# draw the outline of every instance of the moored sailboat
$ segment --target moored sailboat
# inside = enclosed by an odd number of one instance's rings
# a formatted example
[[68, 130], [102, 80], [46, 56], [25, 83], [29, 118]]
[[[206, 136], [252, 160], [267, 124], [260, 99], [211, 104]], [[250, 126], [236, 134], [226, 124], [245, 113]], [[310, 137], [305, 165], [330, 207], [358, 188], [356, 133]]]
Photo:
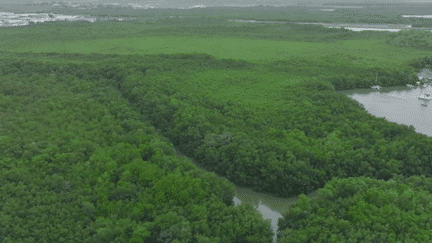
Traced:
[[432, 96], [431, 98], [429, 93], [427, 93], [422, 95], [421, 95], [417, 98], [424, 100], [431, 100], [432, 98]]
[[[371, 86], [372, 89], [376, 89], [381, 90], [381, 87], [378, 85], [374, 85], [376, 86]], [[377, 73], [376, 76], [376, 82], [374, 83], [377, 83]]]

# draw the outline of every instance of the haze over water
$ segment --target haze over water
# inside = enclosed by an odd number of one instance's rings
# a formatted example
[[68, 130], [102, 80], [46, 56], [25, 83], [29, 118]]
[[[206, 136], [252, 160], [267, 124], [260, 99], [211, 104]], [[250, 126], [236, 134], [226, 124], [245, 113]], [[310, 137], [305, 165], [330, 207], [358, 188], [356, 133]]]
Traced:
[[[0, 2], [3, 4], [12, 4], [35, 3], [49, 2], [70, 3], [78, 4], [81, 3], [110, 4], [114, 3], [121, 4], [130, 4], [147, 5], [155, 7], [166, 7], [179, 8], [183, 7], [187, 8], [193, 6], [203, 5], [207, 7], [222, 6], [253, 6], [260, 5], [283, 6], [288, 6], [301, 4], [305, 4], [306, 1], [308, 5], [319, 6], [325, 5], [329, 7], [338, 6], [338, 3], [359, 4], [388, 3], [393, 4], [391, 3], [397, 4], [403, 2], [432, 2], [432, 1], [428, 1], [406, 0], [402, 1], [398, 0], [376, 0], [372, 2], [364, 0], [324, 0], [307, 1], [296, 0], [220, 0], [216, 1], [210, 0], [154, 0], [152, 1], [138, 0], [69, 0], [46, 1], [40, 0], [5, 0]], [[345, 8], [348, 6], [340, 6]]]

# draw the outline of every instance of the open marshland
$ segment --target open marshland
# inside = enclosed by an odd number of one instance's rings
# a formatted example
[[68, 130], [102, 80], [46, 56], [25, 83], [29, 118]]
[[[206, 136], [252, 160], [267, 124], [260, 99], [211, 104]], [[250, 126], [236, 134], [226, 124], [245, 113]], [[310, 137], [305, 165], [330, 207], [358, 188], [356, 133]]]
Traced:
[[[50, 24], [33, 27], [11, 28], [3, 30], [5, 37], [0, 43], [5, 50], [21, 53], [25, 52], [40, 53], [62, 53], [135, 55], [182, 54], [204, 53], [220, 60], [229, 59], [244, 63], [240, 70], [181, 70], [185, 74], [163, 72], [155, 75], [172, 77], [186, 75], [182, 83], [178, 88], [184, 90], [193, 89], [195, 93], [242, 102], [268, 105], [279, 100], [278, 94], [284, 86], [294, 84], [318, 75], [346, 75], [363, 70], [371, 73], [377, 68], [385, 69], [407, 66], [410, 61], [425, 54], [424, 50], [389, 46], [384, 41], [384, 33], [380, 34], [370, 33], [371, 37], [366, 38], [367, 34], [346, 31], [334, 30], [327, 41], [319, 41], [324, 35], [319, 32], [327, 29], [320, 26], [304, 26], [292, 24], [279, 25], [265, 24], [254, 25], [228, 22], [219, 19], [181, 18], [146, 23], [138, 22], [131, 23], [123, 22], [74, 25], [69, 27], [56, 27]], [[184, 21], [185, 30], [181, 34], [178, 28], [171, 28], [170, 22], [180, 27]], [[37, 41], [29, 36], [37, 36]], [[310, 41], [302, 41], [302, 36]], [[267, 99], [274, 98], [272, 102]], [[14, 37], [23, 36], [19, 39]]]

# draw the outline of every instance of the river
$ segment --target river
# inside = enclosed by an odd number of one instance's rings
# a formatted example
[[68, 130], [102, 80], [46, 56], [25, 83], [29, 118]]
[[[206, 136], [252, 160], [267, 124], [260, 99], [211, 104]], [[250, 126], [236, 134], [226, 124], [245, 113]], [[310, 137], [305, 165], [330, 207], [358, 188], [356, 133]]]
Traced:
[[[421, 133], [426, 135], [432, 137], [432, 100], [424, 102], [424, 101], [417, 98], [424, 93], [428, 93], [432, 94], [432, 88], [430, 85], [426, 87], [416, 86], [413, 89], [406, 86], [384, 87], [379, 91], [371, 89], [357, 89], [342, 91], [337, 91], [351, 98], [356, 100], [362, 104], [369, 113], [377, 117], [384, 117], [386, 120], [400, 124], [411, 125], [415, 127], [417, 133]], [[432, 78], [432, 72], [424, 68], [418, 75], [419, 77]], [[428, 106], [422, 106], [425, 102]]]
[[[409, 30], [413, 29], [416, 30], [431, 31], [432, 33], [432, 28], [428, 27], [412, 27], [411, 25], [397, 24], [379, 24], [357, 23], [323, 23], [301, 22], [293, 22], [299, 24], [311, 24], [322, 25], [328, 28], [339, 28], [343, 27], [350, 30], [355, 31], [365, 31], [369, 30], [374, 31], [382, 31], [397, 32], [401, 30]], [[279, 24], [288, 23], [283, 21], [259, 21], [255, 20], [233, 19], [228, 19], [228, 21], [231, 21], [243, 23], [260, 23]], [[415, 16], [421, 18], [424, 16]]]
[[[97, 20], [103, 21], [112, 20], [127, 21], [136, 19], [137, 18], [124, 17], [120, 18], [116, 17], [98, 17], [87, 15], [68, 15], [48, 13], [34, 13], [30, 12], [26, 13], [21, 12], [17, 13], [11, 12], [4, 12], [0, 11], [0, 27], [9, 27], [29, 25], [30, 22], [39, 23], [50, 21], [59, 21], [63, 20], [72, 21], [88, 21], [93, 23]], [[364, 31], [368, 30], [377, 31], [383, 31], [396, 32], [402, 30], [416, 29], [417, 30], [432, 31], [432, 27], [412, 27], [411, 25], [395, 24], [377, 24], [355, 23], [322, 23], [300, 22], [294, 22], [297, 24], [317, 24], [329, 28], [339, 28], [343, 27], [353, 31]], [[238, 19], [228, 19], [228, 21], [232, 21], [244, 23], [262, 23], [277, 24], [288, 23], [283, 21], [262, 21]], [[402, 15], [402, 17], [431, 18], [432, 15]], [[331, 11], [335, 9], [317, 9], [323, 11]], [[139, 18], [143, 21], [155, 18]], [[175, 16], [170, 16], [171, 18]]]

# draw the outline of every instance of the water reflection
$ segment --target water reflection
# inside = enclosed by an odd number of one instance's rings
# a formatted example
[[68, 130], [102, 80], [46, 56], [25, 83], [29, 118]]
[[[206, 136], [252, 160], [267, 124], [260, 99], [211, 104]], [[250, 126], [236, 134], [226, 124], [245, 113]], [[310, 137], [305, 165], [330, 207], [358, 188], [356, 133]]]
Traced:
[[419, 99], [418, 97], [426, 92], [431, 93], [432, 89], [430, 86], [426, 88], [416, 87], [418, 88], [409, 88], [405, 86], [396, 86], [398, 87], [384, 88], [379, 92], [368, 89], [358, 89], [341, 92], [358, 101], [362, 104], [369, 113], [377, 117], [384, 117], [386, 120], [400, 124], [404, 124], [408, 126], [413, 125], [418, 133], [421, 133], [432, 137], [432, 128], [431, 124], [432, 114], [431, 106], [423, 106], [424, 101]]
[[432, 15], [402, 15], [402, 17], [419, 18], [432, 18]]
[[[422, 27], [412, 27], [411, 25], [391, 24], [363, 24], [355, 23], [357, 24], [351, 23], [325, 23], [303, 22], [293, 22], [299, 24], [311, 24], [322, 25], [328, 28], [343, 28], [348, 29], [354, 31], [365, 31], [369, 30], [374, 31], [382, 31], [397, 32], [403, 30], [408, 30], [412, 29], [428, 31], [432, 31], [432, 28]], [[254, 20], [232, 19], [228, 19], [228, 21], [233, 21], [241, 23], [271, 23], [275, 24], [288, 23], [283, 21], [258, 21]]]
[[351, 23], [324, 23], [302, 22], [296, 22], [294, 23], [301, 24], [312, 24], [323, 25], [324, 27], [331, 28], [342, 28], [348, 29], [354, 31], [369, 31], [367, 30], [376, 31], [382, 31], [397, 32], [403, 30], [408, 30], [412, 29], [428, 31], [428, 30], [432, 30], [431, 28], [417, 27], [412, 27], [411, 25], [391, 24], [375, 24], [355, 23], [357, 24]]
[[[418, 98], [425, 93], [432, 93], [432, 89], [431, 85], [427, 85], [426, 87], [417, 85], [412, 88], [406, 86], [384, 87], [379, 91], [371, 89], [356, 89], [344, 91], [338, 91], [356, 100], [362, 104], [369, 113], [377, 117], [384, 117], [386, 120], [409, 126], [411, 125], [415, 127], [416, 132], [424, 134], [428, 136], [432, 136], [432, 105], [431, 101], [425, 101]], [[418, 73], [419, 77], [431, 78], [432, 74], [430, 70], [425, 69], [420, 73]], [[426, 106], [421, 104], [427, 104]]]
[[235, 19], [228, 19], [228, 21], [232, 21], [242, 23], [288, 23], [285, 21], [263, 21], [251, 20]]
[[0, 27], [7, 27], [20, 26], [29, 25], [30, 22], [41, 23], [51, 21], [77, 21], [82, 20], [92, 22], [92, 23], [96, 21], [96, 18], [88, 16], [74, 15], [67, 15], [47, 13], [20, 13], [4, 12], [0, 12]]
[[[242, 204], [248, 204], [257, 209], [262, 215], [264, 219], [270, 220], [271, 225], [273, 232], [273, 243], [276, 243], [276, 235], [278, 227], [277, 224], [279, 218], [281, 218], [283, 213], [288, 211], [291, 205], [295, 203], [298, 199], [298, 196], [287, 198], [283, 198], [277, 197], [273, 195], [262, 193], [255, 192], [249, 189], [242, 187], [237, 186], [233, 183], [235, 186], [234, 196], [233, 201], [235, 206]], [[318, 194], [317, 190], [306, 195], [310, 200], [317, 198]], [[193, 160], [191, 158], [187, 157], [196, 167], [204, 171], [209, 172], [205, 168], [198, 164]], [[176, 149], [174, 149], [177, 156], [186, 157], [180, 152]], [[224, 179], [227, 179], [220, 175], [216, 174], [217, 177]]]
[[[287, 198], [281, 198], [273, 196], [268, 194], [260, 193], [255, 192], [249, 189], [236, 186], [235, 191], [235, 196], [233, 200], [236, 206], [240, 204], [248, 204], [252, 206], [258, 210], [262, 215], [264, 219], [270, 220], [271, 226], [274, 234], [273, 237], [273, 242], [276, 243], [276, 235], [278, 227], [277, 224], [279, 218], [281, 218], [283, 213], [289, 211], [290, 206], [298, 200], [298, 196]], [[310, 200], [317, 198], [319, 192], [315, 191], [307, 195]]]

